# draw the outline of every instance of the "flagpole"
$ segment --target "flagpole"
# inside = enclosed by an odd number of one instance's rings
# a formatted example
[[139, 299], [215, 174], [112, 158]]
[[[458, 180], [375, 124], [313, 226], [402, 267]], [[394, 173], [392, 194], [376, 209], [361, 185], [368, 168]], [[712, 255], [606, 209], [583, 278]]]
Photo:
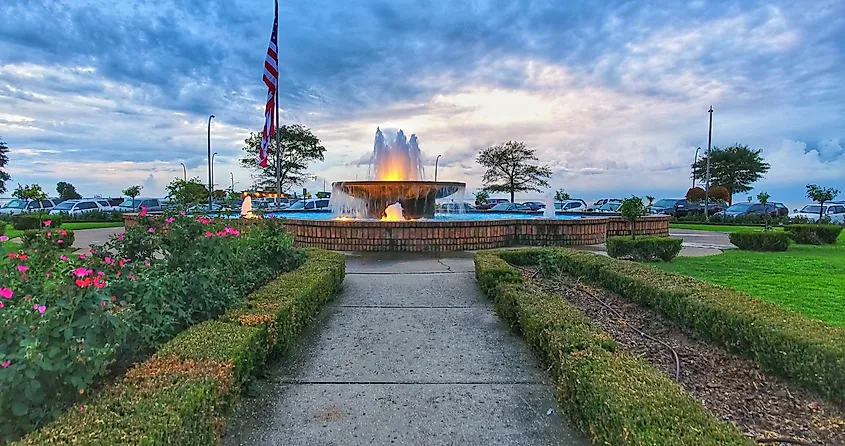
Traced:
[[279, 61], [279, 56], [280, 42], [278, 30], [278, 0], [275, 0], [275, 23], [276, 29], [274, 30], [276, 37], [276, 50], [277, 76], [274, 105], [275, 107], [275, 119], [276, 129], [275, 133], [276, 139], [276, 177], [277, 189], [276, 206], [278, 206], [282, 195], [282, 183], [281, 179], [282, 157], [282, 150], [280, 142], [279, 121], [279, 81], [280, 79], [278, 67], [280, 66]]

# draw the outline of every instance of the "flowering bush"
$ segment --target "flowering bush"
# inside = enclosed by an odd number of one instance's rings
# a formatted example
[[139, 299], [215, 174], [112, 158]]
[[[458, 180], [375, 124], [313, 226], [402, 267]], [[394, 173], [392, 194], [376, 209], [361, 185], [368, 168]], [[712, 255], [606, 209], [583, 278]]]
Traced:
[[158, 346], [189, 326], [219, 315], [280, 272], [295, 268], [304, 261], [304, 253], [293, 249], [290, 238], [275, 221], [256, 223], [250, 231], [185, 216], [172, 216], [162, 220], [141, 218], [140, 225], [85, 253], [72, 255], [60, 249], [55, 231], [42, 230], [33, 237], [26, 251], [11, 254], [0, 262], [0, 408], [6, 421], [0, 425], [0, 441], [13, 439], [53, 418], [115, 368], [119, 369], [147, 356]]
[[60, 249], [71, 249], [75, 239], [74, 231], [70, 230], [49, 228], [41, 230], [29, 230], [25, 231], [22, 237], [22, 243], [24, 247], [36, 249], [48, 249], [54, 247]]

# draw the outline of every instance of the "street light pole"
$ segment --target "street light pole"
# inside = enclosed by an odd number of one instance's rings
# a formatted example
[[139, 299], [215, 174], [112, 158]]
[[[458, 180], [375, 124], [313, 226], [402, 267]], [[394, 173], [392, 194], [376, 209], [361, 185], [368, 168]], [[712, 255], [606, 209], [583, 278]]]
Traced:
[[701, 148], [700, 146], [696, 149], [694, 161], [692, 169], [692, 188], [696, 187], [695, 186], [696, 174], [696, 165], [698, 157], [698, 153]]
[[230, 171], [231, 183], [231, 190], [234, 194], [234, 181], [233, 172]]
[[217, 153], [216, 151], [215, 153], [213, 153], [211, 160], [211, 180], [210, 185], [211, 183], [211, 189], [209, 190], [213, 190], [214, 183], [213, 176], [213, 166], [214, 158], [216, 157]]
[[208, 194], [208, 199], [209, 211], [211, 211], [212, 196], [211, 192], [212, 186], [212, 156], [211, 151], [210, 132], [211, 120], [216, 117], [213, 114], [208, 117], [208, 142], [207, 146], [208, 152], [208, 179], [209, 183]]
[[709, 192], [711, 176], [711, 152], [712, 130], [713, 107], [711, 105], [708, 111], [709, 115], [709, 126], [708, 137], [707, 158], [706, 169], [705, 202], [705, 208], [704, 210], [705, 220], [709, 222], [709, 211], [708, 207], [709, 203]]
[[183, 180], [186, 181], [187, 181], [187, 176], [186, 167], [184, 163], [180, 162], [180, 163], [183, 168]]
[[435, 170], [434, 181], [437, 182], [438, 167], [439, 159], [442, 155], [439, 154], [436, 158], [435, 165]]

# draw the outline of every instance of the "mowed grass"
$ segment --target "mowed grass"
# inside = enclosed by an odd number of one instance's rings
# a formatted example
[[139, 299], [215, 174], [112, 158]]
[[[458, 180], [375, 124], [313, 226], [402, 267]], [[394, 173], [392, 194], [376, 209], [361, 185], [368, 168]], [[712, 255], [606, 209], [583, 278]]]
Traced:
[[62, 223], [61, 228], [65, 229], [74, 230], [95, 229], [104, 228], [123, 227], [125, 224], [122, 221], [118, 222], [74, 222]]
[[659, 268], [692, 276], [713, 283], [732, 288], [814, 318], [834, 325], [845, 326], [845, 230], [834, 245], [793, 245], [785, 252], [758, 252], [731, 250], [716, 256], [694, 258], [690, 257], [678, 257], [670, 263], [654, 264]]
[[[724, 225], [711, 225], [705, 224], [683, 223], [670, 223], [670, 228], [675, 229], [697, 230], [715, 232], [724, 232], [728, 233], [735, 232], [746, 232], [763, 231], [763, 226], [746, 226]], [[776, 230], [784, 230], [780, 226], [773, 229]]]

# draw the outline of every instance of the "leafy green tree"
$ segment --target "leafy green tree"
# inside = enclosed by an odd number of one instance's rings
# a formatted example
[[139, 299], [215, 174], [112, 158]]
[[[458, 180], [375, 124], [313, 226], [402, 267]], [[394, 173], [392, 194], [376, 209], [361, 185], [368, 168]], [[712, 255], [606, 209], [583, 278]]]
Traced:
[[549, 187], [548, 181], [552, 173], [548, 166], [538, 166], [531, 163], [538, 160], [533, 149], [528, 149], [524, 142], [508, 141], [508, 142], [487, 148], [481, 151], [477, 157], [477, 162], [487, 169], [482, 179], [486, 189], [491, 192], [505, 192], [510, 194], [511, 202], [515, 201], [515, 193], [530, 191], [542, 192], [541, 187]]
[[[761, 150], [752, 150], [747, 145], [735, 144], [725, 148], [712, 148], [711, 153], [711, 175], [710, 182], [711, 186], [715, 184], [725, 187], [730, 195], [727, 203], [732, 203], [733, 194], [746, 192], [752, 189], [751, 185], [762, 178], [770, 170], [770, 165], [764, 161], [761, 155]], [[692, 165], [695, 179], [706, 181], [707, 159], [706, 155]]]
[[770, 216], [766, 209], [770, 196], [767, 192], [763, 191], [758, 194], [757, 197], [758, 201], [763, 205], [764, 209], [764, 223], [765, 225], [764, 230], [769, 231], [771, 227], [769, 219]]
[[56, 190], [61, 200], [79, 199], [83, 197], [76, 191], [75, 187], [70, 183], [61, 181], [56, 184]]
[[[281, 165], [281, 174], [282, 190], [286, 190], [294, 186], [303, 184], [312, 177], [306, 171], [310, 163], [317, 161], [324, 161], [325, 147], [321, 145], [320, 139], [312, 133], [310, 129], [300, 124], [292, 124], [290, 125], [283, 125], [278, 128], [282, 156]], [[276, 136], [272, 138], [268, 151], [269, 157], [267, 167], [259, 167], [258, 162], [261, 140], [261, 133], [251, 133], [244, 143], [243, 150], [245, 154], [239, 161], [242, 167], [252, 170], [255, 187], [260, 189], [275, 190], [276, 186], [276, 155], [277, 151]]]
[[554, 199], [556, 201], [565, 201], [570, 199], [571, 198], [569, 193], [567, 193], [564, 189], [560, 189], [555, 192]]
[[144, 187], [140, 185], [132, 185], [134, 186], [130, 186], [122, 191], [123, 194], [133, 200], [134, 200], [134, 198], [140, 195], [141, 191]]
[[188, 208], [190, 205], [206, 201], [208, 197], [208, 189], [197, 176], [186, 181], [182, 179], [174, 179], [166, 188], [168, 192], [168, 197], [181, 205]]
[[817, 223], [821, 223], [823, 218], [824, 210], [824, 203], [831, 201], [839, 195], [840, 190], [833, 188], [823, 188], [814, 184], [810, 184], [806, 186], [807, 193], [806, 196], [810, 199], [820, 204], [819, 218]]
[[8, 155], [9, 150], [6, 144], [0, 138], [0, 194], [7, 192], [6, 182], [12, 179], [10, 176], [5, 170], [6, 164], [7, 166], [9, 160]]
[[655, 197], [651, 196], [646, 196], [646, 198], [648, 201], [648, 208], [651, 208], [652, 205], [655, 200]]
[[480, 206], [485, 205], [488, 203], [489, 199], [489, 192], [484, 189], [481, 189], [475, 193], [475, 202], [476, 206]]
[[[17, 188], [12, 195], [16, 198], [26, 200], [27, 206], [23, 209], [28, 210], [28, 205], [30, 201], [39, 201], [47, 199], [47, 194], [42, 189], [40, 185], [36, 184], [21, 186], [19, 183]], [[39, 211], [38, 213], [40, 221], [43, 221], [42, 216], [44, 215]]]
[[637, 218], [648, 214], [648, 211], [640, 197], [632, 196], [631, 198], [623, 199], [618, 211], [622, 217], [626, 218], [629, 222], [632, 239], [635, 239], [635, 223]]

